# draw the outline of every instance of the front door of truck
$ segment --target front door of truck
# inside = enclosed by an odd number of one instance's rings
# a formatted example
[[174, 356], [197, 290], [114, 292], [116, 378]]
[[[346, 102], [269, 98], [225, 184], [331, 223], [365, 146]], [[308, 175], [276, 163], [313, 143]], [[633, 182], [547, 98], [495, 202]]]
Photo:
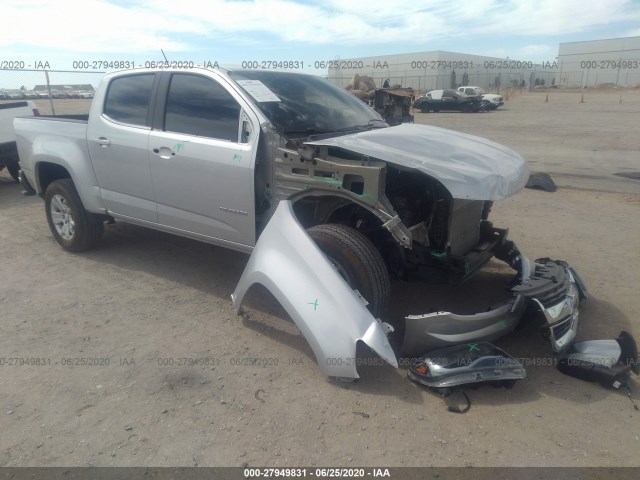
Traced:
[[155, 72], [115, 77], [108, 85], [101, 112], [91, 117], [87, 131], [87, 139], [90, 156], [102, 197], [108, 210], [112, 213], [156, 223], [157, 217], [153, 189], [149, 167], [149, 157], [148, 144], [151, 121], [152, 94], [156, 77]]
[[242, 98], [223, 81], [204, 74], [174, 72], [165, 74], [161, 84], [156, 107], [157, 112], [149, 139], [151, 177], [154, 187], [159, 223], [172, 228], [218, 239], [238, 245], [253, 245], [255, 241], [254, 187], [253, 174], [258, 134], [258, 123]]

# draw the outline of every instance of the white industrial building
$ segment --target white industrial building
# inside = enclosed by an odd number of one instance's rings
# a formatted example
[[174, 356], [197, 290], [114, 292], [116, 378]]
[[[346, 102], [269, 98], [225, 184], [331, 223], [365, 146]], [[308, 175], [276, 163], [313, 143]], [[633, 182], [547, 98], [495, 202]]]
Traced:
[[387, 79], [390, 85], [401, 85], [419, 91], [427, 91], [435, 89], [450, 88], [459, 85], [477, 85], [493, 91], [509, 86], [517, 86], [543, 83], [549, 85], [554, 81], [556, 70], [550, 65], [546, 67], [527, 61], [443, 51], [422, 52], [358, 58], [354, 59], [338, 59], [331, 64], [328, 73], [328, 78], [334, 83], [344, 87], [349, 83], [355, 74], [367, 75], [373, 78], [380, 88]]
[[558, 68], [556, 83], [569, 88], [591, 87], [599, 85], [606, 85], [624, 87], [640, 87], [640, 36], [632, 37], [563, 43], [560, 44], [557, 62]]
[[355, 74], [371, 76], [381, 88], [387, 79], [389, 84], [410, 87], [419, 92], [465, 85], [476, 85], [492, 91], [498, 91], [506, 86], [533, 88], [537, 86], [561, 86], [569, 88], [581, 88], [602, 85], [632, 87], [640, 86], [640, 37], [623, 38], [563, 43], [559, 45], [559, 52], [557, 57], [541, 64], [535, 64], [530, 61], [443, 51], [434, 51], [334, 60], [328, 67], [328, 78], [334, 83], [343, 87], [349, 84]]

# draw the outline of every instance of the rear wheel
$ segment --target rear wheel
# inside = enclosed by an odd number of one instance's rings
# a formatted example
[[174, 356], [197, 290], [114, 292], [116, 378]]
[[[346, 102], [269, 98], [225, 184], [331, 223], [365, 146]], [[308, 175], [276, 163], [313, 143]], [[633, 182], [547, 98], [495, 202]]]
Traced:
[[55, 239], [65, 250], [73, 252], [81, 252], [94, 246], [99, 240], [103, 233], [103, 223], [99, 216], [85, 210], [72, 180], [67, 178], [52, 182], [46, 190], [45, 199], [45, 207], [48, 224]]
[[365, 300], [369, 303], [367, 307], [374, 317], [378, 317], [382, 314], [388, 305], [390, 293], [390, 286], [388, 272], [380, 254], [365, 236], [353, 228], [338, 224], [326, 224], [312, 227], [307, 232], [353, 290], [358, 290]]
[[429, 111], [429, 106], [427, 104], [423, 104], [420, 109], [422, 113], [428, 113]]

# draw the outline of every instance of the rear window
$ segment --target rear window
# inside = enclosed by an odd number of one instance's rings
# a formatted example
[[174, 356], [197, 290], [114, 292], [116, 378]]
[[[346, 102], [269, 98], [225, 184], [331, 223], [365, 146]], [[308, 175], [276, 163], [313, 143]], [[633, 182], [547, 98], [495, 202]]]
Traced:
[[155, 74], [142, 74], [117, 78], [110, 83], [105, 102], [104, 109], [104, 114], [115, 121], [133, 125], [143, 126], [147, 125], [147, 116]]

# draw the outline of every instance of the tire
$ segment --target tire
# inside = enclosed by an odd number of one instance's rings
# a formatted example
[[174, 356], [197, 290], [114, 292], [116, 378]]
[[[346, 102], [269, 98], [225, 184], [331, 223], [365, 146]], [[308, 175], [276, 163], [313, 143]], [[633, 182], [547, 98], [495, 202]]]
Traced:
[[420, 107], [421, 113], [428, 113], [429, 111], [429, 106], [425, 104], [424, 104]]
[[352, 289], [358, 290], [368, 303], [367, 307], [374, 317], [379, 318], [388, 306], [390, 294], [389, 275], [381, 255], [365, 236], [353, 228], [338, 224], [326, 224], [313, 227], [307, 230], [309, 235], [328, 258]]
[[14, 158], [16, 159], [9, 160], [6, 165], [6, 167], [9, 173], [13, 179], [17, 182], [19, 182], [19, 172], [20, 168], [18, 158]]
[[54, 181], [46, 188], [45, 199], [45, 210], [48, 223], [53, 236], [63, 249], [72, 252], [81, 252], [91, 248], [101, 239], [103, 232], [103, 223], [99, 216], [85, 210], [72, 180], [68, 178]]

